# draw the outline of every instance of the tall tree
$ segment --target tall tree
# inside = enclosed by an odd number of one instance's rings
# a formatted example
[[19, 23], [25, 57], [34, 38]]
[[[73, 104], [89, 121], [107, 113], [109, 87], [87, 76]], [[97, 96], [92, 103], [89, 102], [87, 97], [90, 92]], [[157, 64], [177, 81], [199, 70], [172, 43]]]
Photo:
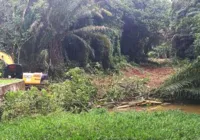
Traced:
[[175, 0], [173, 1], [172, 12], [172, 29], [174, 36], [172, 40], [172, 44], [176, 51], [178, 57], [183, 58], [190, 58], [192, 59], [196, 57], [195, 52], [196, 52], [195, 47], [195, 45], [197, 49], [199, 45], [198, 46], [199, 34], [198, 36], [199, 30], [199, 22], [200, 6], [200, 2], [197, 0]]
[[170, 1], [162, 0], [128, 0], [126, 4], [125, 3], [126, 7], [124, 13], [123, 19], [124, 23], [122, 39], [121, 43], [122, 53], [129, 56], [131, 61], [132, 60], [139, 62], [146, 57], [145, 56], [150, 49], [154, 46], [161, 43], [163, 40], [164, 34], [167, 32], [169, 24], [169, 18], [170, 8], [171, 4]]

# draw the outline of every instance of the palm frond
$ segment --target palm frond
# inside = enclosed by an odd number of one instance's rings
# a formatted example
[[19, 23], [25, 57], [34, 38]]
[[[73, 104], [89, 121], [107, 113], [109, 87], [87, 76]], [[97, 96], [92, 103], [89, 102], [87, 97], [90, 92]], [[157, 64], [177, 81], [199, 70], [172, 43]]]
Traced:
[[199, 94], [200, 96], [200, 91], [199, 87], [200, 81], [200, 59], [199, 57], [196, 61], [190, 64], [184, 68], [180, 71], [178, 72], [170, 78], [157, 90], [156, 89], [156, 93], [162, 93], [169, 94], [174, 93], [174, 95], [179, 94], [184, 96], [184, 94]]
[[93, 57], [94, 59], [95, 55], [94, 51], [90, 45], [86, 40], [75, 34], [70, 34], [68, 35], [79, 40], [85, 47], [88, 51], [91, 56], [92, 57]]
[[85, 27], [75, 30], [72, 31], [72, 33], [90, 33], [99, 32], [104, 33], [109, 31], [110, 32], [114, 32], [115, 34], [116, 31], [108, 27], [102, 26], [88, 26], [86, 27]]
[[195, 94], [199, 94], [200, 96], [200, 88], [199, 87], [197, 88], [187, 88], [183, 89], [183, 91]]
[[113, 14], [109, 11], [107, 9], [101, 8], [101, 12], [106, 15], [108, 16], [112, 16]]

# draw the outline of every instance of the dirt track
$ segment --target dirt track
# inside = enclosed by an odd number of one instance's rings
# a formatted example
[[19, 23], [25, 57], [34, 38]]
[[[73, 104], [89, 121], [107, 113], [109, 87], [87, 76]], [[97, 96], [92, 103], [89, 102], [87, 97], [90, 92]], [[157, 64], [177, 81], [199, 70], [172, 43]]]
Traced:
[[173, 68], [171, 67], [156, 67], [146, 66], [142, 66], [139, 68], [127, 68], [124, 72], [125, 76], [129, 77], [134, 76], [138, 76], [140, 78], [148, 78], [149, 80], [150, 81], [146, 84], [151, 88], [155, 88], [158, 87], [171, 75], [175, 72]]

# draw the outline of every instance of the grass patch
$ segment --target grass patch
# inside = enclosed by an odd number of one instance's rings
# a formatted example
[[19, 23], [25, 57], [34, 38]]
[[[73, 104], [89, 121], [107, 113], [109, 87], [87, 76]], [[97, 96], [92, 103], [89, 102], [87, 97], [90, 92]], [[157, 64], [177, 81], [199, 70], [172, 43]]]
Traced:
[[18, 79], [0, 79], [0, 85], [5, 85], [17, 82], [22, 81]]
[[178, 111], [158, 112], [151, 113], [143, 112], [137, 112], [109, 113], [104, 110], [100, 109], [101, 110], [94, 110], [89, 113], [76, 114], [66, 113], [62, 113], [52, 114], [46, 117], [41, 116], [33, 118], [27, 118], [5, 122], [0, 123], [0, 139], [5, 139], [14, 140], [18, 139], [23, 140], [32, 139], [36, 140], [47, 139], [51, 140], [70, 139], [76, 140], [77, 139], [89, 140], [93, 139], [97, 140], [106, 139], [128, 139], [132, 140], [136, 139], [141, 140], [153, 140], [168, 139], [172, 140], [187, 139], [198, 139], [200, 136], [200, 132], [199, 128], [200, 124], [200, 116], [192, 114], [186, 114], [182, 112]]

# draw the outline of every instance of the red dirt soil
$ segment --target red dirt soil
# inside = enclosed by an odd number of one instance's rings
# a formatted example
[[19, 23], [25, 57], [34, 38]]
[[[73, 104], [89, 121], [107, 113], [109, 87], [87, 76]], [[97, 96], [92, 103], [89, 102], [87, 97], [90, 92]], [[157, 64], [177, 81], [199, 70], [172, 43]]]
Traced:
[[171, 75], [175, 72], [173, 68], [171, 67], [153, 67], [147, 66], [143, 66], [140, 68], [129, 68], [124, 71], [125, 76], [130, 77], [134, 76], [138, 76], [140, 78], [147, 78], [149, 79], [149, 83], [148, 81], [147, 86], [150, 88], [154, 88], [158, 87]]

